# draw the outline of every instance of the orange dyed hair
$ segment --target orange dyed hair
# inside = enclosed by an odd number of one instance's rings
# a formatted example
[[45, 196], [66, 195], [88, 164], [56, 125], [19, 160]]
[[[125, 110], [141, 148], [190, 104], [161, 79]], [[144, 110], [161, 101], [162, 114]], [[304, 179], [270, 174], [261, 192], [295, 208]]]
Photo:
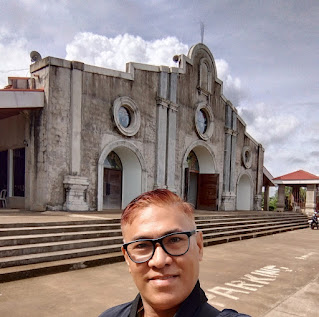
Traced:
[[149, 191], [144, 193], [132, 200], [122, 212], [121, 221], [121, 226], [132, 223], [139, 210], [143, 209], [151, 205], [155, 205], [161, 207], [168, 206], [172, 207], [173, 206], [179, 207], [178, 210], [184, 212], [188, 216], [194, 219], [194, 210], [193, 206], [186, 202], [182, 200], [179, 196], [172, 192], [166, 189], [155, 189], [157, 190]]

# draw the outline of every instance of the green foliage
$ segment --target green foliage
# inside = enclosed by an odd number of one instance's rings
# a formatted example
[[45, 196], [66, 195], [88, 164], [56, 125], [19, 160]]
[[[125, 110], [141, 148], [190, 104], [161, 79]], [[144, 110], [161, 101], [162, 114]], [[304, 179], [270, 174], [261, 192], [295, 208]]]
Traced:
[[276, 210], [277, 206], [278, 197], [276, 196], [278, 196], [276, 192], [276, 195], [272, 197], [270, 197], [269, 202], [269, 210], [271, 211]]

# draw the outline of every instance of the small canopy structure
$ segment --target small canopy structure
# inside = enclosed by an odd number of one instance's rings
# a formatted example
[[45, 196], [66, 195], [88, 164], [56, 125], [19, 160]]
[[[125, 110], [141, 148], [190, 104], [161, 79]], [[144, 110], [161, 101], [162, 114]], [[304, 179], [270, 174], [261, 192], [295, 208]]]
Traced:
[[[307, 215], [311, 215], [317, 208], [317, 197], [319, 182], [319, 177], [303, 170], [299, 170], [294, 172], [277, 177], [273, 179], [273, 182], [278, 185], [278, 196], [277, 211], [283, 211], [285, 207], [285, 186], [293, 187], [291, 200], [292, 208], [295, 211], [300, 211], [302, 208]], [[307, 187], [305, 205], [303, 206], [299, 193], [300, 193], [300, 187]]]

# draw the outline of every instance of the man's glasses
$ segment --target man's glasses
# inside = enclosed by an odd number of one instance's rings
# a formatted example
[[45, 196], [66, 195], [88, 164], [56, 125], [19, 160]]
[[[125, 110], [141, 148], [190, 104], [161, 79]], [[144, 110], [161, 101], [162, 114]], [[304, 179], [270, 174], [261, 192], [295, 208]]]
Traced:
[[168, 234], [161, 237], [157, 239], [140, 239], [123, 244], [123, 247], [126, 251], [131, 260], [136, 263], [143, 263], [149, 261], [153, 256], [155, 252], [155, 247], [158, 242], [166, 253], [172, 256], [181, 256], [188, 252], [190, 244], [190, 237], [197, 232], [193, 229], [192, 231], [178, 232]]

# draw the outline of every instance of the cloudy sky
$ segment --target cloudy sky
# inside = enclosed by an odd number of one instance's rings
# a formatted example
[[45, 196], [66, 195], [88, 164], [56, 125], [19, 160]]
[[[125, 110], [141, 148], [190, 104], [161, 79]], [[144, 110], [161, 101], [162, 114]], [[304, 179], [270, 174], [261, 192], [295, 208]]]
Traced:
[[265, 166], [275, 177], [301, 169], [319, 175], [319, 0], [313, 0], [165, 0], [97, 0], [93, 1], [75, 0], [0, 0], [0, 89], [6, 85], [8, 76], [29, 76], [30, 53], [33, 49], [41, 53], [42, 57], [51, 56], [82, 61], [86, 63], [125, 71], [125, 63], [131, 61], [162, 65], [173, 65], [172, 57], [176, 54], [187, 53], [191, 46], [201, 41], [200, 25], [204, 24], [204, 43], [208, 46], [215, 58], [219, 77], [224, 83], [224, 94], [237, 108], [241, 116], [247, 124], [247, 132], [265, 147]]

